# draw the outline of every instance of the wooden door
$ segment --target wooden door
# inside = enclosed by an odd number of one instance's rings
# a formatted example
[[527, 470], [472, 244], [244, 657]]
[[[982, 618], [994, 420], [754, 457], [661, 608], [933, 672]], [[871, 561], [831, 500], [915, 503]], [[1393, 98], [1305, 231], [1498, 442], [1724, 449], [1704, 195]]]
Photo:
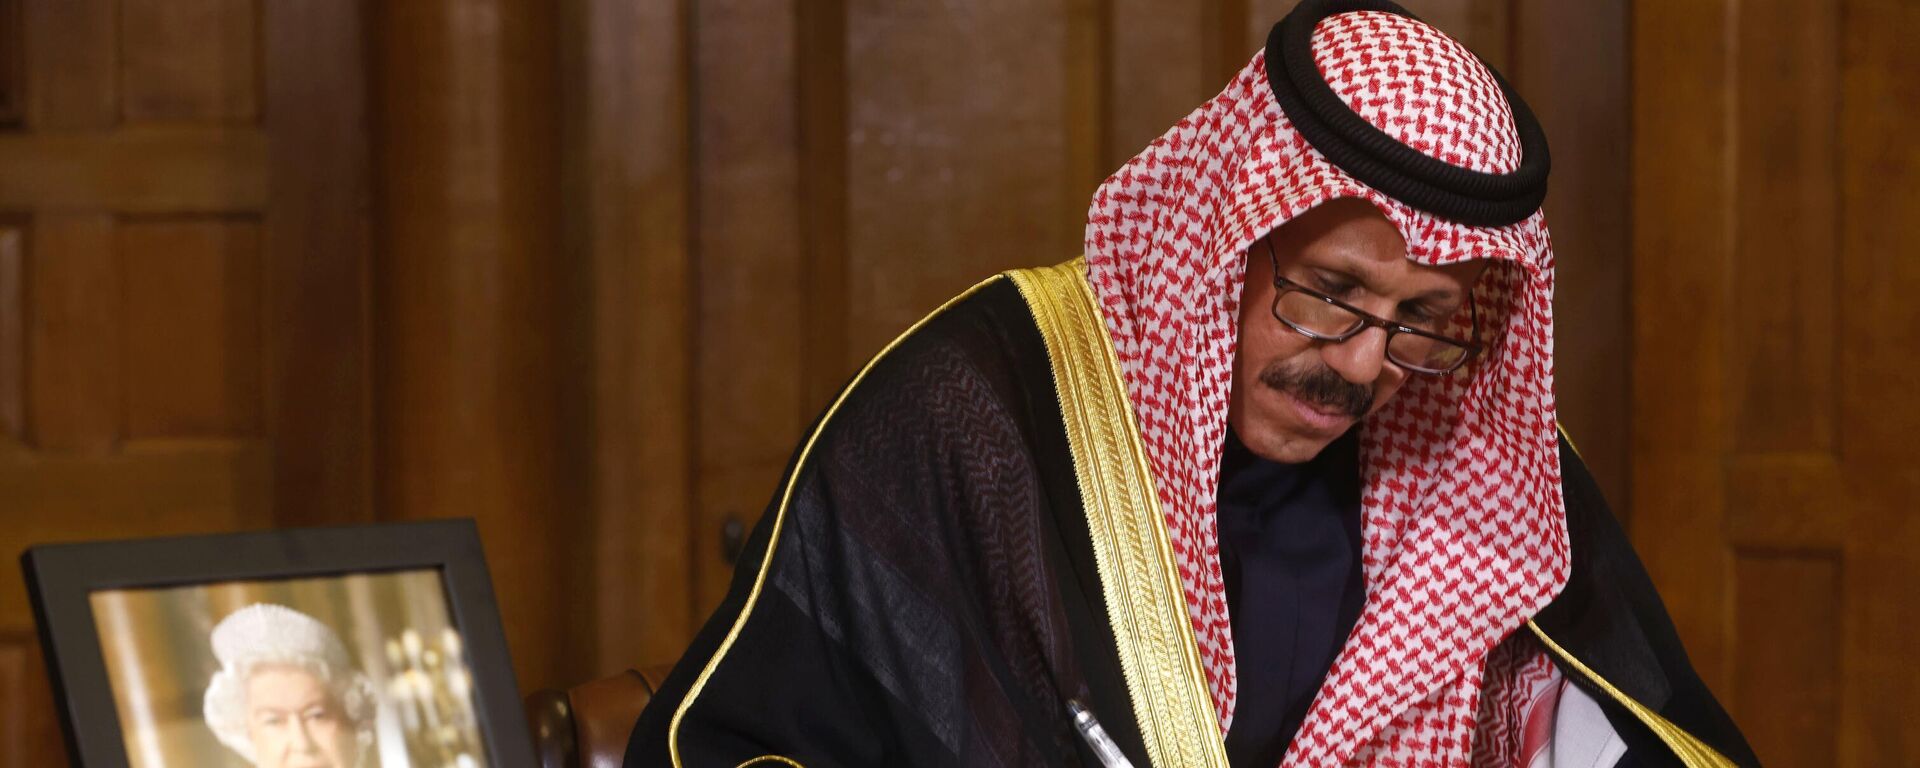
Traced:
[[[358, 89], [357, 23], [349, 3], [238, 0], [0, 0], [0, 411], [0, 549], [10, 562], [28, 543], [240, 529], [367, 518], [363, 325], [365, 156]], [[21, 577], [11, 564], [0, 569], [0, 765], [60, 765], [65, 761]]]
[[1920, 765], [1920, 519], [1920, 465], [1909, 446], [1920, 424], [1920, 149], [1910, 130], [1920, 115], [1920, 70], [1910, 57], [1920, 35], [1920, 6], [1899, 0], [1821, 0], [1817, 2], [1637, 3], [1634, 13], [1633, 534], [1703, 675], [1733, 712], [1764, 762], [1775, 767]]

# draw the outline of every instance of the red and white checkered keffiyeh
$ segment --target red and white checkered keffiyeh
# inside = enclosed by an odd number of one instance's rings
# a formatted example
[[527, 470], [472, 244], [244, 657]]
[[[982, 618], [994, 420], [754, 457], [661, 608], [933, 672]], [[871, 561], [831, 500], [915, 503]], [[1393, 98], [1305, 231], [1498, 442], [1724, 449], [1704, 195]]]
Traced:
[[[1486, 677], [1541, 669], [1532, 659], [1488, 666], [1487, 653], [1562, 589], [1571, 567], [1556, 434], [1552, 360], [1553, 254], [1542, 214], [1499, 228], [1467, 227], [1410, 208], [1337, 170], [1291, 127], [1266, 82], [1264, 56], [1256, 56], [1222, 93], [1189, 115], [1106, 181], [1093, 198], [1086, 242], [1089, 279], [1102, 304], [1155, 476], [1172, 546], [1223, 732], [1230, 725], [1235, 701], [1234, 652], [1219, 566], [1215, 503], [1247, 249], [1260, 237], [1315, 205], [1343, 196], [1368, 199], [1397, 226], [1415, 263], [1442, 265], [1470, 259], [1494, 260], [1474, 292], [1489, 353], [1452, 377], [1414, 377], [1361, 428], [1366, 606], [1287, 754], [1285, 766], [1361, 764], [1452, 766], [1469, 764], [1477, 733], [1520, 729], [1524, 702], [1481, 702], [1483, 689], [1526, 691], [1521, 681], [1488, 687]], [[1510, 172], [1522, 156], [1509, 107], [1485, 65], [1458, 43], [1419, 21], [1387, 13], [1355, 12], [1328, 16], [1312, 32], [1313, 56], [1333, 91], [1368, 122], [1427, 155], [1482, 172]]]

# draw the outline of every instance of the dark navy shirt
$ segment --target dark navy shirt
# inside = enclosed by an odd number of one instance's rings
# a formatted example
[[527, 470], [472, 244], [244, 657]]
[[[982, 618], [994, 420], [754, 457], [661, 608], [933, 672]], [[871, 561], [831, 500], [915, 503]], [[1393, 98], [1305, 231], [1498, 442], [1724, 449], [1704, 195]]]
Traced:
[[1218, 501], [1219, 550], [1235, 650], [1238, 691], [1234, 718], [1225, 740], [1230, 764], [1250, 768], [1277, 767], [1364, 605], [1364, 580], [1361, 568], [1361, 528], [1356, 436], [1352, 431], [1334, 442], [1312, 461], [1294, 466], [1257, 458], [1229, 431], [1222, 459]]

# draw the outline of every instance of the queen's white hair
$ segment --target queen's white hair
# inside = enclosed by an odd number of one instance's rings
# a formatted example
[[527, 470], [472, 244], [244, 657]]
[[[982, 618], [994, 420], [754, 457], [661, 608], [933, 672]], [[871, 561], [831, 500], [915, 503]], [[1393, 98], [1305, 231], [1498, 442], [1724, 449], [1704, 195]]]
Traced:
[[354, 667], [343, 643], [329, 626], [303, 613], [281, 605], [261, 603], [247, 606], [227, 615], [212, 631], [210, 641], [220, 667], [209, 682], [203, 701], [203, 717], [219, 741], [253, 764], [259, 763], [247, 727], [247, 682], [257, 668], [264, 665], [293, 667], [307, 671], [323, 683], [338, 703], [348, 724], [355, 732], [360, 757], [364, 755], [374, 740], [375, 689], [370, 679]]

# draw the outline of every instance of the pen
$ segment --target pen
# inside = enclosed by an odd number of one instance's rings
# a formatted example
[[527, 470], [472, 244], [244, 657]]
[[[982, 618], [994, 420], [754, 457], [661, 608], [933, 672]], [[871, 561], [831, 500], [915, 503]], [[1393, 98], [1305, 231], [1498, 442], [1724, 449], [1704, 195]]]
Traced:
[[1134, 768], [1132, 764], [1087, 708], [1076, 699], [1066, 703], [1076, 729], [1092, 750], [1104, 768]]

